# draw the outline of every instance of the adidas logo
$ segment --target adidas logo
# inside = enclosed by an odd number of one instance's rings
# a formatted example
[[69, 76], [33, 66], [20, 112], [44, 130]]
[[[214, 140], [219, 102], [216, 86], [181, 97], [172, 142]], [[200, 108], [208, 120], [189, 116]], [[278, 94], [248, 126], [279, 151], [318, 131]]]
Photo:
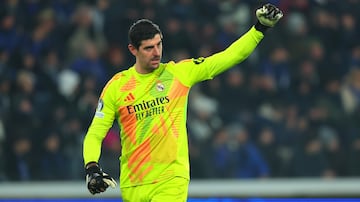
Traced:
[[130, 92], [125, 98], [124, 101], [126, 102], [130, 101], [134, 101], [135, 99], [134, 95]]

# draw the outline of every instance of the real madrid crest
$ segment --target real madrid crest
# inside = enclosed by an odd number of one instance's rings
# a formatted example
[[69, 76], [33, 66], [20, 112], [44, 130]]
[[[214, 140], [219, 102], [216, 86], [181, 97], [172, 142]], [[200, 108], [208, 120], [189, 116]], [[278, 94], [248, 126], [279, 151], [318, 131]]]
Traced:
[[165, 87], [164, 84], [159, 81], [158, 81], [156, 85], [156, 89], [161, 92], [164, 91]]

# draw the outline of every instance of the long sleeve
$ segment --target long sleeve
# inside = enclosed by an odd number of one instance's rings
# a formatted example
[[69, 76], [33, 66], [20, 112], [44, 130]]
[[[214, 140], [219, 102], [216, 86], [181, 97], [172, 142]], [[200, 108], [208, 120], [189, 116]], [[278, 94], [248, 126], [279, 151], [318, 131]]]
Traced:
[[213, 55], [206, 59], [212, 63], [210, 71], [210, 76], [213, 77], [221, 73], [237, 64], [238, 64], [245, 60], [252, 53], [264, 36], [262, 32], [258, 31], [253, 27], [250, 30], [233, 43], [226, 49], [223, 51]]
[[181, 61], [178, 63], [171, 65], [173, 67], [169, 68], [169, 71], [174, 72], [183, 84], [187, 86], [191, 86], [198, 82], [206, 80], [211, 79], [215, 76], [240, 63], [248, 57], [254, 50], [263, 38], [264, 37], [263, 33], [255, 29], [253, 26], [251, 29], [234, 42], [227, 48], [225, 50], [205, 58], [191, 59]]
[[101, 152], [102, 142], [113, 123], [115, 118], [116, 110], [114, 103], [114, 99], [112, 82], [118, 78], [115, 76], [110, 80], [104, 88], [101, 95], [99, 99], [97, 108], [91, 124], [88, 130], [83, 143], [83, 156], [85, 165], [90, 162], [98, 162]]

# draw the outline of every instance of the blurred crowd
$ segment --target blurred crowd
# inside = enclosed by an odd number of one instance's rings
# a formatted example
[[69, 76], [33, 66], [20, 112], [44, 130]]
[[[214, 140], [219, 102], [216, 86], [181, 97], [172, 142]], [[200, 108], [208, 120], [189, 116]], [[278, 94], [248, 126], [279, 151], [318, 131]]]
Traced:
[[[188, 124], [192, 179], [207, 178], [281, 178], [302, 177], [331, 178], [360, 176], [360, 39], [360, 0], [268, 0], [284, 11], [284, 17], [275, 28], [268, 30], [264, 39], [255, 51], [247, 60], [216, 78], [196, 85], [189, 96]], [[254, 10], [263, 4], [252, 0], [134, 0], [128, 1], [106, 0], [2, 0], [0, 7], [0, 181], [73, 180], [84, 180], [82, 153], [82, 141], [93, 116], [101, 90], [107, 80], [117, 72], [129, 68], [135, 61], [127, 49], [127, 31], [131, 24], [139, 18], [148, 18], [160, 25], [164, 35], [164, 61], [207, 56], [224, 49], [245, 32], [256, 22]], [[115, 177], [119, 177], [119, 157], [121, 148], [118, 134], [119, 128], [114, 123], [105, 140], [100, 163], [105, 170]]]

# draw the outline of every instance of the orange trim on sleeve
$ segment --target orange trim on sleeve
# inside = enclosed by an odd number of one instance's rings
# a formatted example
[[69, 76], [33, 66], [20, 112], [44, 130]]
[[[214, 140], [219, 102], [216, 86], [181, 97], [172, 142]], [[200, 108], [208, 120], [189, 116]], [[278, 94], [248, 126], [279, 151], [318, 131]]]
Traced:
[[102, 91], [102, 94], [101, 92], [100, 98], [103, 98], [104, 94], [107, 90], [110, 85], [110, 84], [119, 79], [123, 76], [122, 75], [121, 73], [118, 73], [112, 77], [110, 81], [106, 84]]

